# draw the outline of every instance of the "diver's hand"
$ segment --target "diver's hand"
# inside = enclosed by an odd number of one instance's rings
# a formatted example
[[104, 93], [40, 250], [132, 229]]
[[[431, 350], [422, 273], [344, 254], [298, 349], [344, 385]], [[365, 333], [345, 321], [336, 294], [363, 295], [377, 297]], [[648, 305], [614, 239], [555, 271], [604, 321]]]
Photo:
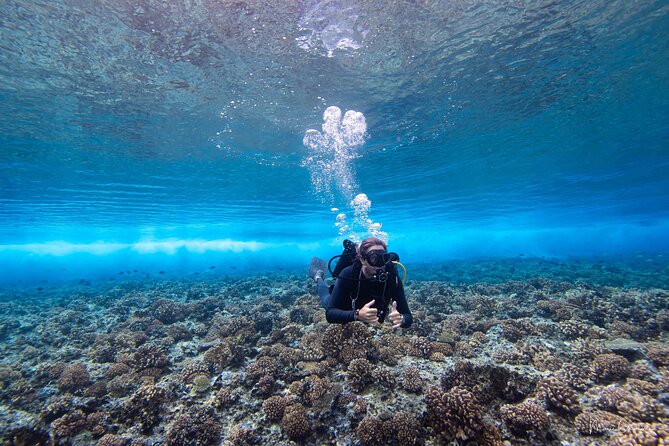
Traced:
[[358, 315], [358, 320], [368, 323], [378, 321], [378, 312], [376, 308], [371, 307], [375, 302], [375, 300], [372, 300], [360, 309]]
[[389, 314], [388, 316], [389, 320], [393, 323], [393, 328], [401, 328], [401, 325], [403, 321], [402, 313], [401, 315], [397, 310], [397, 305], [396, 301], [393, 301], [392, 306], [392, 310]]

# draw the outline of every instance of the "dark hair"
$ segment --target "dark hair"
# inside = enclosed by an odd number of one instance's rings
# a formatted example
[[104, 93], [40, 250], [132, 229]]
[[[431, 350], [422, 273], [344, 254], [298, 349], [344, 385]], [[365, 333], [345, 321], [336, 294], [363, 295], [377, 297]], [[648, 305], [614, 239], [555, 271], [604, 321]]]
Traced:
[[357, 249], [357, 256], [358, 260], [362, 260], [362, 258], [366, 255], [368, 251], [372, 246], [379, 245], [383, 246], [384, 250], [387, 251], [387, 244], [382, 240], [376, 237], [368, 237], [362, 241], [359, 245]]

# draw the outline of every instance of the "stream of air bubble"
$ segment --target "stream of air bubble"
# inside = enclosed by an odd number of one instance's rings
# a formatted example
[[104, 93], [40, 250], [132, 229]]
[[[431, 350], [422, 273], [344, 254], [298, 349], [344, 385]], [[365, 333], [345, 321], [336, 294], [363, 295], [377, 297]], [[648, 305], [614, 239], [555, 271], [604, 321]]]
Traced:
[[338, 229], [339, 236], [358, 242], [366, 236], [375, 236], [387, 241], [387, 233], [383, 232], [381, 223], [373, 221], [370, 217], [371, 201], [366, 194], [359, 190], [352, 164], [359, 155], [357, 151], [364, 143], [367, 135], [367, 126], [364, 114], [350, 109], [342, 115], [342, 110], [334, 105], [324, 110], [322, 131], [311, 129], [305, 132], [303, 143], [308, 149], [308, 153], [303, 162], [303, 166], [309, 170], [312, 185], [315, 192], [321, 197], [321, 201], [333, 203], [340, 200], [347, 204], [345, 212], [334, 206], [330, 210], [336, 213], [334, 226]]

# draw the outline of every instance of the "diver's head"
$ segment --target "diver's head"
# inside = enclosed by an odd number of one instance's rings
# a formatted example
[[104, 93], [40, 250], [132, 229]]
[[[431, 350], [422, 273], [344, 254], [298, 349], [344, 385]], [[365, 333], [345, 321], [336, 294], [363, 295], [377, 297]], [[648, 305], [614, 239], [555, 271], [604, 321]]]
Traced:
[[386, 243], [382, 240], [376, 237], [368, 237], [361, 242], [358, 247], [358, 251], [357, 256], [360, 261], [365, 265], [376, 266], [370, 264], [368, 260], [369, 254], [386, 253], [387, 251], [387, 247]]
[[387, 244], [382, 240], [375, 237], [368, 237], [362, 241], [358, 247], [358, 258], [362, 265], [362, 271], [365, 276], [374, 280], [383, 281], [387, 280], [387, 274], [385, 271], [385, 267], [389, 260], [387, 252]]

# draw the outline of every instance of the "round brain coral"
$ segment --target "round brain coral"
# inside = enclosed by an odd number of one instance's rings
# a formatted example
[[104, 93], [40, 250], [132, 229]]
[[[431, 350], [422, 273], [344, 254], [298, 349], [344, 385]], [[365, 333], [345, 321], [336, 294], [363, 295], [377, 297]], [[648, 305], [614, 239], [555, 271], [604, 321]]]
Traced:
[[295, 440], [302, 439], [309, 433], [310, 427], [309, 422], [305, 408], [300, 403], [288, 406], [285, 410], [282, 420], [282, 425], [283, 431], [287, 434], [290, 439]]

